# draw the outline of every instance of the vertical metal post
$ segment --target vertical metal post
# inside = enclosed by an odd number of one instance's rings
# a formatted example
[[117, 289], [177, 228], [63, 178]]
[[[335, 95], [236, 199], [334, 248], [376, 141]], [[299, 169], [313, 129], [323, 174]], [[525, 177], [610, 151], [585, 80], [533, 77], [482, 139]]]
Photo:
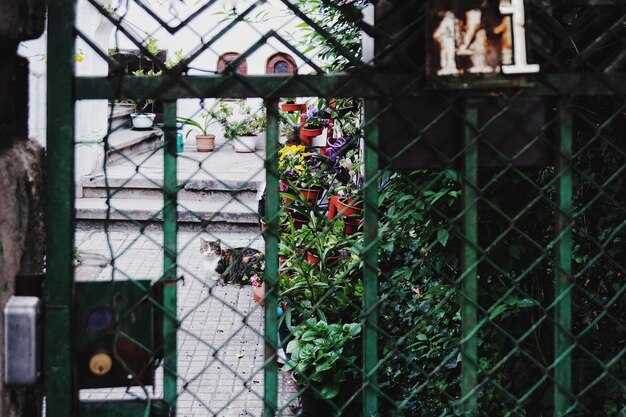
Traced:
[[364, 320], [363, 343], [363, 416], [370, 417], [378, 414], [378, 380], [377, 376], [378, 360], [378, 269], [377, 265], [378, 259], [377, 244], [378, 222], [378, 182], [379, 134], [378, 123], [375, 119], [378, 113], [378, 101], [368, 100], [365, 104], [365, 144], [364, 161], [365, 165], [364, 210], [364, 279], [363, 302]]
[[463, 201], [463, 223], [464, 239], [462, 245], [462, 272], [459, 301], [461, 312], [461, 338], [462, 372], [461, 379], [462, 409], [465, 416], [476, 416], [478, 411], [477, 399], [475, 391], [477, 386], [477, 367], [478, 363], [477, 354], [477, 308], [478, 298], [477, 294], [478, 278], [477, 260], [478, 256], [478, 224], [477, 220], [478, 212], [478, 136], [478, 115], [476, 102], [469, 100], [465, 104], [464, 116], [465, 120], [463, 140], [464, 144], [463, 185], [462, 189]]
[[45, 349], [45, 366], [46, 414], [51, 417], [73, 416], [75, 412], [76, 396], [72, 370], [71, 348], [73, 268], [74, 226], [73, 220], [74, 210], [74, 37], [75, 4], [73, 0], [49, 2], [48, 10], [47, 139], [46, 234], [47, 258], [47, 277], [45, 295], [46, 306]]
[[573, 182], [571, 165], [572, 153], [572, 132], [573, 126], [571, 109], [567, 102], [561, 101], [560, 106], [560, 129], [559, 152], [557, 159], [557, 172], [558, 178], [557, 185], [558, 211], [556, 215], [555, 235], [556, 239], [555, 296], [555, 328], [554, 337], [555, 385], [554, 402], [555, 416], [564, 416], [570, 409], [573, 403], [572, 390], [572, 363], [571, 352], [574, 342], [571, 336], [571, 315], [572, 301], [571, 297], [572, 279], [572, 234], [570, 226], [572, 211], [572, 202]]
[[177, 180], [176, 122], [176, 102], [165, 102], [164, 107], [164, 167], [163, 190], [164, 201], [163, 214], [163, 244], [164, 250], [163, 279], [164, 283], [163, 292], [163, 306], [164, 310], [163, 331], [164, 344], [163, 348], [164, 364], [163, 397], [164, 401], [170, 408], [175, 416], [177, 393], [177, 331], [178, 327], [177, 312], [177, 290], [176, 286], [177, 258], [177, 191], [178, 187]]
[[264, 388], [264, 417], [274, 417], [278, 406], [278, 371], [276, 358], [278, 329], [277, 317], [278, 267], [279, 219], [278, 152], [279, 123], [278, 100], [270, 99], [265, 102], [267, 114], [266, 177], [266, 218], [267, 226], [265, 234], [265, 246], [266, 250], [264, 279], [265, 285], [265, 311], [264, 324], [265, 346]]

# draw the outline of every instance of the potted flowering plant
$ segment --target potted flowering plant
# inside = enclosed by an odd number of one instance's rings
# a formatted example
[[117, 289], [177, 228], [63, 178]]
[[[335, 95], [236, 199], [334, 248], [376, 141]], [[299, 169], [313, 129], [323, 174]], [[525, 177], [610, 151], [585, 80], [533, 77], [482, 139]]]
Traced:
[[176, 118], [178, 122], [184, 125], [188, 125], [192, 128], [186, 132], [186, 138], [194, 131], [198, 131], [195, 137], [196, 141], [196, 145], [198, 152], [209, 152], [214, 150], [215, 135], [209, 131], [209, 127], [217, 121], [212, 113], [206, 111], [200, 114], [200, 121], [189, 118], [181, 117]]
[[322, 133], [324, 125], [324, 120], [316, 116], [309, 116], [306, 120], [301, 130], [301, 134], [308, 137], [313, 137], [318, 136]]
[[331, 188], [331, 196], [329, 200], [328, 219], [331, 220], [340, 215], [345, 217], [345, 230], [346, 234], [350, 234], [355, 233], [361, 222], [363, 208], [362, 199], [362, 179], [360, 170], [363, 163], [357, 156], [355, 150], [350, 150], [346, 154], [338, 163], [338, 169], [342, 171], [345, 175], [342, 177], [336, 176], [345, 180], [334, 182]]
[[286, 146], [279, 151], [279, 174], [281, 181], [281, 191], [286, 194], [288, 204], [293, 196], [289, 193], [297, 193], [296, 196], [310, 203], [317, 201], [321, 190], [328, 186], [329, 168], [328, 160], [324, 156], [306, 151], [306, 148], [302, 145], [296, 146]]
[[264, 301], [265, 291], [265, 287], [264, 283], [263, 278], [258, 275], [259, 274], [254, 274], [250, 279], [251, 284], [253, 292], [252, 293], [254, 301], [262, 306], [266, 303]]
[[224, 102], [220, 102], [218, 110], [215, 114], [217, 121], [223, 126], [225, 138], [231, 140], [236, 152], [248, 153], [255, 151], [257, 143], [257, 135], [265, 129], [266, 120], [265, 111], [261, 108], [253, 113], [252, 109], [241, 102], [238, 103], [236, 114], [231, 107]]

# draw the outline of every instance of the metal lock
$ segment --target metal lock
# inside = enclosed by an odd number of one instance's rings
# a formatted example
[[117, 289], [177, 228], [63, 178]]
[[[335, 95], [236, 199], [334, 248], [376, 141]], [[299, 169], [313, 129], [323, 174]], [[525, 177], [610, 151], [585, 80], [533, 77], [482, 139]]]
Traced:
[[4, 354], [5, 383], [9, 385], [32, 385], [36, 383], [40, 373], [41, 341], [41, 327], [40, 323], [41, 309], [41, 301], [38, 297], [26, 296], [11, 296], [4, 309]]

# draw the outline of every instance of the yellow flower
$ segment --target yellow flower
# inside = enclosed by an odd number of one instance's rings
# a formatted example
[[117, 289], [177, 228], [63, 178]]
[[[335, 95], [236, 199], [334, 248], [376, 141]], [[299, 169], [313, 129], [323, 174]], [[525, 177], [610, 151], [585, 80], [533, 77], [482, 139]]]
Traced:
[[294, 165], [294, 170], [299, 174], [303, 174], [305, 172], [305, 168], [301, 165], [296, 165], [295, 167]]
[[76, 54], [74, 59], [75, 59], [76, 62], [82, 62], [84, 60], [84, 56], [79, 54]]

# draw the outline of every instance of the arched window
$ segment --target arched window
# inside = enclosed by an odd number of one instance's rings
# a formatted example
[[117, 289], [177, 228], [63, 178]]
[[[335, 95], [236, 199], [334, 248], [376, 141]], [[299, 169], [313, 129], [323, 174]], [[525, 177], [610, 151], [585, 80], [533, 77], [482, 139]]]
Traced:
[[[241, 54], [234, 52], [229, 52], [224, 54], [219, 57], [216, 70], [218, 74], [219, 73], [223, 72], [228, 69], [228, 65], [240, 57]], [[247, 75], [247, 61], [244, 59], [237, 68], [236, 72], [241, 75]]]
[[288, 54], [284, 53], [276, 53], [269, 58], [266, 65], [266, 74], [294, 74], [297, 72], [297, 68], [295, 60]]

